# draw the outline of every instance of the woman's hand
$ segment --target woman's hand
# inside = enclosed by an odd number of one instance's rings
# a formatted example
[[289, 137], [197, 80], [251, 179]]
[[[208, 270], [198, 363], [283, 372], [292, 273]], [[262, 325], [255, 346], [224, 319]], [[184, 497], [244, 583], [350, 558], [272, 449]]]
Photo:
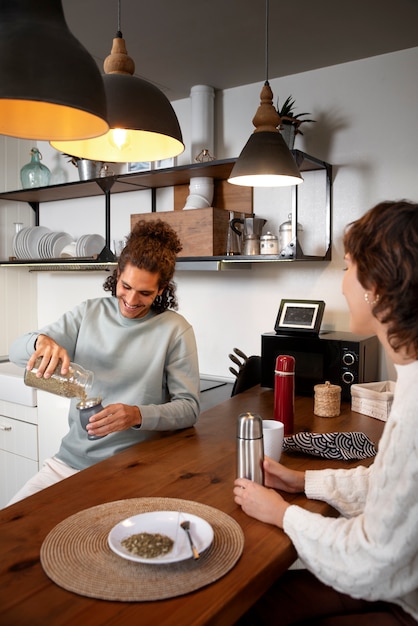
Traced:
[[245, 478], [240, 478], [235, 480], [234, 487], [234, 501], [239, 505], [246, 514], [260, 521], [278, 526], [279, 528], [283, 528], [283, 520], [284, 514], [289, 505], [276, 491], [267, 488]]
[[40, 334], [36, 340], [36, 347], [33, 354], [28, 361], [26, 369], [30, 371], [33, 369], [38, 358], [42, 358], [36, 374], [38, 378], [43, 377], [47, 379], [53, 374], [60, 360], [62, 361], [61, 374], [63, 375], [67, 374], [70, 363], [70, 358], [66, 349], [61, 346], [52, 339], [46, 335]]
[[261, 521], [283, 527], [283, 520], [284, 514], [289, 505], [275, 490], [277, 489], [291, 493], [304, 492], [305, 476], [304, 472], [297, 471], [289, 469], [268, 457], [265, 457], [263, 464], [264, 474], [264, 487], [247, 479], [243, 478], [236, 479], [234, 485], [234, 499], [237, 504], [240, 505], [245, 513]]
[[87, 430], [89, 435], [104, 436], [111, 433], [126, 430], [130, 427], [140, 425], [142, 420], [142, 416], [138, 407], [117, 403], [119, 404], [111, 404], [107, 406], [101, 411], [91, 416], [87, 425]]
[[304, 491], [305, 483], [305, 473], [300, 471], [292, 470], [266, 456], [263, 463], [264, 473], [264, 482], [265, 486], [291, 493], [300, 493]]

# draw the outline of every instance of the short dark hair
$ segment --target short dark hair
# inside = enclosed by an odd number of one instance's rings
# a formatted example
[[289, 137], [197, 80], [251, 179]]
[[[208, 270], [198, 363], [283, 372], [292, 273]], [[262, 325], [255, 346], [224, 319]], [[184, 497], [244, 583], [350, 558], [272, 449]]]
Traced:
[[382, 323], [387, 324], [389, 342], [394, 351], [404, 348], [416, 358], [418, 354], [418, 204], [403, 200], [380, 202], [359, 219], [348, 226], [344, 238], [345, 251], [350, 254], [357, 267], [357, 274], [360, 284], [367, 290], [373, 288], [379, 297], [373, 308], [373, 313]]
[[119, 275], [125, 268], [129, 264], [152, 273], [159, 273], [159, 289], [163, 288], [162, 294], [156, 298], [151, 308], [159, 314], [169, 308], [174, 309], [178, 308], [176, 296], [176, 287], [173, 281], [177, 254], [182, 250], [182, 245], [176, 233], [166, 222], [156, 218], [156, 220], [141, 220], [137, 222], [127, 239], [127, 243], [120, 255], [117, 267], [111, 276], [107, 278], [103, 286], [105, 291], [111, 291], [112, 295], [116, 296], [116, 286]]

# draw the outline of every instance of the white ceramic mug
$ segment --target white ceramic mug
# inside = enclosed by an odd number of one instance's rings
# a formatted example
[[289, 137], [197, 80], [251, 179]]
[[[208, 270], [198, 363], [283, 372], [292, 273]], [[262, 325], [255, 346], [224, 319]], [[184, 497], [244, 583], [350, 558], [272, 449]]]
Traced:
[[264, 450], [264, 454], [276, 461], [279, 461], [281, 456], [284, 436], [284, 427], [283, 423], [276, 420], [263, 420], [263, 432]]

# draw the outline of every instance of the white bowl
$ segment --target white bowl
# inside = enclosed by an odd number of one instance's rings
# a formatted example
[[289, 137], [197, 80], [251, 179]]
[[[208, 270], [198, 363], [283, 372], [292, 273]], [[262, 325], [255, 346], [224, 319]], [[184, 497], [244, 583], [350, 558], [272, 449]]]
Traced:
[[61, 252], [60, 255], [61, 258], [73, 258], [77, 256], [76, 251], [76, 242], [71, 242], [64, 247]]

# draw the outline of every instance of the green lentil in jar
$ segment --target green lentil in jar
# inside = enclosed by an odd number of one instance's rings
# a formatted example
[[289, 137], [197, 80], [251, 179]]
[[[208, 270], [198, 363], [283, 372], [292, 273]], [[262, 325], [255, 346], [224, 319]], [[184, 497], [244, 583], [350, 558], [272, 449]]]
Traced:
[[122, 540], [121, 543], [127, 550], [133, 554], [142, 558], [155, 558], [168, 553], [173, 549], [174, 541], [169, 537], [159, 533], [148, 533], [144, 532], [142, 533], [134, 534], [127, 538]]

